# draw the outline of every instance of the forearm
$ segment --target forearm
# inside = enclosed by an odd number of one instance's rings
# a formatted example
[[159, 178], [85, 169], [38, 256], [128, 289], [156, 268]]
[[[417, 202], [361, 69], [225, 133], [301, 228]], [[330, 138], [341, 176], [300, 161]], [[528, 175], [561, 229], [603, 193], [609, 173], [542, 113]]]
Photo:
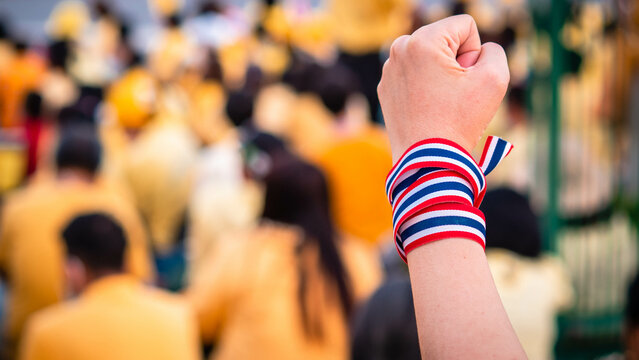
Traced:
[[409, 36], [402, 36], [393, 41], [378, 90], [395, 164], [388, 176], [385, 189], [393, 210], [393, 232], [399, 254], [407, 260], [409, 266], [422, 354], [424, 358], [472, 359], [477, 358], [522, 358], [526, 357], [503, 308], [485, 258], [485, 218], [479, 209], [486, 187], [485, 177], [513, 147], [506, 141], [490, 136], [478, 164], [469, 153], [498, 109], [506, 91], [510, 76], [505, 52], [499, 45], [492, 43], [481, 44], [477, 27], [471, 16], [461, 15], [444, 19], [419, 29]]
[[476, 243], [465, 239], [448, 239], [434, 242], [416, 249], [408, 254], [408, 260], [418, 328], [422, 358], [427, 359], [468, 359], [483, 358], [506, 359], [522, 359], [526, 357], [506, 314], [494, 284], [482, 247]]

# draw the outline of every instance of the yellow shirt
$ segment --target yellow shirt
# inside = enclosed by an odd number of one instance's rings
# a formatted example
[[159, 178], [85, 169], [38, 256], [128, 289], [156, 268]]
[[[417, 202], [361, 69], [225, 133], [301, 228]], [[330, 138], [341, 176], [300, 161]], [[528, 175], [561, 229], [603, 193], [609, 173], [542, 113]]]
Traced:
[[359, 134], [336, 142], [333, 146], [329, 147], [317, 160], [318, 165], [325, 172], [331, 192], [331, 203], [336, 223], [341, 231], [372, 243], [377, 243], [384, 234], [392, 229], [391, 210], [384, 192], [384, 181], [392, 165], [391, 152], [383, 131], [374, 127], [370, 127]]
[[63, 271], [64, 251], [61, 232], [74, 216], [82, 212], [93, 211], [102, 211], [111, 214], [122, 223], [127, 235], [128, 245], [126, 256], [127, 269], [140, 278], [150, 280], [154, 274], [147, 245], [145, 231], [138, 215], [130, 204], [121, 198], [118, 193], [102, 184], [66, 183], [48, 182], [30, 186], [9, 198], [3, 213], [0, 228], [0, 267], [7, 275], [9, 290], [6, 301], [4, 325], [6, 337], [17, 342], [25, 322], [33, 312], [58, 302], [64, 298], [64, 276]]
[[148, 125], [129, 146], [124, 154], [123, 165], [123, 182], [128, 185], [135, 199], [136, 205], [148, 225], [151, 241], [155, 250], [161, 253], [166, 253], [172, 249], [174, 240], [184, 217], [192, 187], [193, 174], [197, 159], [197, 141], [188, 127], [176, 121], [158, 121]]
[[[267, 224], [247, 233], [234, 236], [231, 241], [222, 242], [207, 271], [196, 279], [186, 294], [196, 309], [202, 338], [206, 342], [217, 341], [213, 358], [218, 360], [235, 359], [349, 359], [349, 341], [348, 328], [336, 296], [328, 297], [328, 290], [317, 277], [318, 272], [307, 274], [309, 312], [319, 316], [323, 330], [322, 341], [311, 341], [306, 338], [301, 317], [298, 288], [299, 271], [296, 251], [301, 234], [293, 228], [272, 224]], [[356, 242], [345, 240], [340, 242], [341, 249], [355, 300], [363, 300], [377, 287], [381, 279], [381, 268], [373, 254]]]
[[125, 275], [114, 275], [99, 280], [90, 285], [79, 299], [54, 306], [36, 314], [27, 326], [19, 357], [24, 360], [167, 360], [187, 360], [198, 359], [197, 327], [191, 310], [182, 302], [170, 295], [142, 285], [134, 279]]
[[330, 9], [333, 21], [334, 33], [338, 44], [342, 50], [355, 55], [379, 51], [381, 47], [408, 31], [411, 24], [411, 15], [412, 6], [410, 0], [330, 0]]
[[553, 349], [557, 333], [556, 317], [558, 313], [569, 308], [573, 301], [574, 296], [567, 270], [559, 259], [549, 256], [544, 256], [537, 259], [528, 259], [511, 252], [501, 249], [488, 249], [486, 253], [489, 266], [502, 302], [515, 331], [527, 355], [530, 360], [552, 359]]

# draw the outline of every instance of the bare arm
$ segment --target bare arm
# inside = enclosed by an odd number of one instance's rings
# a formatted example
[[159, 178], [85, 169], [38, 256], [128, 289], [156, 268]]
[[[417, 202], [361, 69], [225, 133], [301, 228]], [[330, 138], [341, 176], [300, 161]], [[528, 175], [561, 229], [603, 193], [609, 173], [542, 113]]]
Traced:
[[[507, 63], [503, 49], [495, 44], [481, 44], [474, 20], [468, 15], [451, 17], [421, 28], [411, 35], [398, 38], [393, 44], [390, 57], [385, 66], [378, 90], [395, 162], [415, 142], [428, 138], [442, 138], [451, 140], [470, 151], [475, 145], [498, 108], [505, 93], [509, 79]], [[450, 238], [429, 243], [416, 248], [407, 255], [413, 292], [422, 358], [467, 359], [485, 358], [498, 359], [520, 359], [526, 357], [506, 314], [494, 284], [482, 247], [477, 243], [466, 239]]]
[[526, 357], [506, 314], [496, 289], [482, 248], [476, 243], [463, 239], [450, 239], [435, 242], [418, 248], [408, 254], [408, 259], [422, 358], [427, 359], [477, 359], [481, 358], [502, 359], [521, 359]]

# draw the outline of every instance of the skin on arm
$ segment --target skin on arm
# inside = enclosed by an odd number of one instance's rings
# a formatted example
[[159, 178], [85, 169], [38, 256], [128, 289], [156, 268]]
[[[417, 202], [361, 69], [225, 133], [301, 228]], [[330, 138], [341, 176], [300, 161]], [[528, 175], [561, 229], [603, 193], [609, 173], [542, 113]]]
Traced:
[[464, 239], [448, 239], [434, 242], [416, 249], [408, 254], [408, 258], [422, 358], [427, 359], [521, 359], [526, 357], [507, 316], [498, 294], [482, 248], [477, 243]]
[[[393, 154], [393, 162], [397, 161], [408, 147], [423, 139], [439, 137], [454, 141], [469, 151], [475, 146], [503, 99], [509, 80], [509, 73], [505, 53], [499, 45], [491, 43], [481, 44], [474, 20], [468, 14], [448, 18], [421, 28], [411, 35], [398, 38], [392, 45], [389, 59], [384, 66], [383, 74], [378, 91]], [[413, 292], [422, 357], [440, 359], [480, 358], [503, 359], [522, 359], [526, 357], [506, 314], [494, 284], [483, 249], [476, 242], [453, 238], [433, 242], [417, 248], [407, 254]]]

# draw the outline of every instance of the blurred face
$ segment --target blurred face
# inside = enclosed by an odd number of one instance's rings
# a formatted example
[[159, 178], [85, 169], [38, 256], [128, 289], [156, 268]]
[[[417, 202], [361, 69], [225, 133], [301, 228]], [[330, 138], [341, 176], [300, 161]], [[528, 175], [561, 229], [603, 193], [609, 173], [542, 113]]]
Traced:
[[88, 275], [85, 267], [81, 260], [75, 257], [68, 257], [66, 261], [65, 267], [66, 285], [66, 293], [68, 297], [73, 297], [79, 295], [89, 283]]

